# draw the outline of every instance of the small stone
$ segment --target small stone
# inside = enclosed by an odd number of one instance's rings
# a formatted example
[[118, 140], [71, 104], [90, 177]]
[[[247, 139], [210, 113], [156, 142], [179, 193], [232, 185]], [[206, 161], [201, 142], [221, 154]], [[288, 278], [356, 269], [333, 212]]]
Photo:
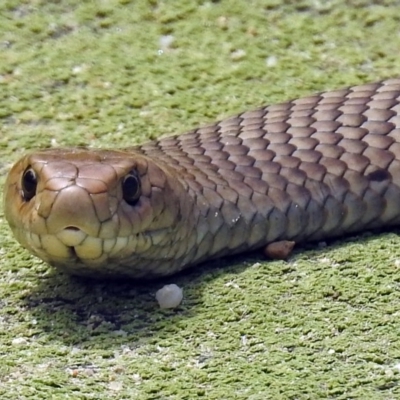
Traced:
[[87, 377], [88, 375], [89, 377], [94, 375], [95, 374], [95, 370], [94, 372], [93, 368], [85, 368], [84, 371]]
[[246, 52], [242, 49], [238, 49], [238, 50], [232, 52], [230, 56], [231, 56], [231, 59], [235, 61], [244, 58], [246, 56]]
[[20, 337], [18, 338], [16, 338], [12, 340], [12, 345], [24, 345], [28, 344], [28, 340], [26, 338]]
[[267, 68], [268, 67], [272, 67], [276, 66], [276, 65], [278, 61], [277, 57], [272, 55], [270, 56], [265, 60]]
[[71, 377], [76, 378], [79, 374], [79, 370], [77, 369], [68, 369], [68, 371]]
[[272, 259], [283, 260], [287, 259], [287, 258], [293, 250], [295, 243], [294, 241], [290, 241], [282, 240], [284, 241], [279, 241], [271, 243], [265, 247], [264, 252], [265, 256]]
[[246, 33], [249, 34], [249, 35], [254, 37], [258, 35], [258, 31], [257, 30], [254, 26], [251, 26], [247, 28]]
[[228, 18], [225, 16], [219, 16], [217, 20], [217, 24], [221, 29], [226, 30], [228, 27]]
[[120, 391], [122, 388], [123, 387], [122, 382], [115, 381], [111, 381], [113, 382], [110, 382], [108, 386], [110, 390], [116, 391]]
[[183, 290], [175, 284], [169, 284], [158, 290], [155, 297], [159, 304], [160, 308], [165, 309], [178, 307], [182, 301], [183, 297]]
[[77, 65], [72, 68], [72, 74], [77, 75], [81, 73], [86, 69], [86, 65], [82, 64], [83, 65]]
[[159, 42], [159, 46], [161, 50], [165, 51], [171, 48], [172, 45], [175, 39], [174, 36], [170, 35], [164, 35], [160, 37]]

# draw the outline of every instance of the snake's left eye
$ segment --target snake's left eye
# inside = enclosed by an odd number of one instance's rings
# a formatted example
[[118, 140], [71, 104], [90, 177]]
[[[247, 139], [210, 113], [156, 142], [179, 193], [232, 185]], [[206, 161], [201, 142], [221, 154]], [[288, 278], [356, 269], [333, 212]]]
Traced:
[[21, 183], [22, 189], [22, 194], [25, 201], [29, 201], [36, 195], [37, 183], [37, 176], [34, 170], [30, 167], [28, 167], [23, 174]]
[[123, 180], [122, 185], [123, 198], [129, 205], [134, 206], [140, 198], [141, 192], [141, 187], [140, 180], [135, 171], [132, 171], [126, 175]]

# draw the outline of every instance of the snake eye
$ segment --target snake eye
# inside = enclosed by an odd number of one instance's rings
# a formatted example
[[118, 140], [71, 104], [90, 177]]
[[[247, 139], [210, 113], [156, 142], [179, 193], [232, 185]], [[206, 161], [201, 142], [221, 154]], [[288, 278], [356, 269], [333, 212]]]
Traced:
[[25, 201], [29, 201], [35, 196], [37, 187], [37, 177], [35, 172], [32, 168], [28, 167], [23, 174], [21, 183], [22, 189], [22, 195]]
[[140, 181], [135, 171], [132, 171], [126, 175], [122, 183], [123, 198], [129, 205], [134, 206], [140, 198], [141, 192], [141, 188]]

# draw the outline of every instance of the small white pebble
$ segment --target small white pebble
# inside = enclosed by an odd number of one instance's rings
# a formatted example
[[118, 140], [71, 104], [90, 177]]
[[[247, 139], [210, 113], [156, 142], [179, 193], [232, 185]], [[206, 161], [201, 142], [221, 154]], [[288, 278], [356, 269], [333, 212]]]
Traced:
[[155, 297], [159, 304], [160, 308], [165, 309], [170, 308], [174, 308], [180, 305], [182, 301], [183, 297], [183, 290], [175, 284], [169, 284], [171, 285], [166, 285], [162, 288], [157, 291]]
[[123, 387], [122, 382], [114, 381], [113, 381], [109, 383], [108, 388], [111, 390], [116, 391], [120, 391], [122, 388]]
[[228, 27], [228, 18], [225, 16], [222, 16], [218, 17], [217, 21], [217, 25], [221, 28], [223, 29], [227, 29]]
[[88, 375], [89, 377], [94, 375], [95, 374], [95, 370], [94, 372], [93, 368], [85, 368], [84, 371], [87, 377]]
[[276, 56], [270, 55], [272, 56], [270, 56], [266, 59], [266, 63], [267, 67], [273, 67], [277, 64], [278, 60]]
[[81, 352], [81, 349], [77, 347], [72, 347], [72, 350], [71, 348], [70, 352], [72, 355], [77, 354]]
[[396, 364], [395, 364], [391, 367], [394, 369], [398, 371], [400, 371], [400, 364], [398, 363]]
[[232, 281], [230, 281], [226, 283], [225, 284], [224, 286], [228, 287], [232, 287], [236, 289], [240, 289], [240, 286], [234, 282]]
[[28, 342], [26, 338], [20, 337], [18, 338], [16, 338], [12, 340], [12, 345], [24, 345], [28, 344]]
[[246, 56], [246, 52], [242, 49], [238, 49], [238, 50], [232, 52], [230, 56], [232, 60], [239, 60], [245, 57]]
[[72, 73], [75, 75], [80, 74], [85, 68], [85, 66], [83, 65], [77, 65], [72, 68]]
[[160, 37], [159, 42], [160, 49], [165, 51], [169, 49], [174, 41], [175, 40], [174, 36], [170, 35], [164, 35]]
[[322, 263], [328, 264], [332, 262], [331, 261], [329, 258], [325, 257], [321, 258], [319, 261]]

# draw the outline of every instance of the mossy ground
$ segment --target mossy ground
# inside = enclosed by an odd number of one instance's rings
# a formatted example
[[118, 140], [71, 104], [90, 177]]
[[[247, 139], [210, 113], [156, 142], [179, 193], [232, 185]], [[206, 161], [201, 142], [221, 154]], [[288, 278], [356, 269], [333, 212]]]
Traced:
[[[215, 262], [184, 275], [149, 284], [111, 284], [77, 280], [61, 275], [24, 251], [14, 240], [0, 212], [0, 399], [323, 399], [395, 399], [400, 397], [400, 241], [395, 232], [340, 240], [325, 248], [298, 249], [288, 262], [265, 262], [254, 256]], [[397, 1], [295, 1], [262, 0], [246, 1], [153, 1], [3, 0], [0, 6], [0, 184], [12, 162], [29, 149], [57, 145], [126, 146], [165, 134], [177, 133], [251, 107], [299, 96], [312, 92], [399, 75], [400, 11]], [[168, 281], [184, 287], [185, 301], [178, 310], [160, 312], [154, 298], [155, 291]]]

